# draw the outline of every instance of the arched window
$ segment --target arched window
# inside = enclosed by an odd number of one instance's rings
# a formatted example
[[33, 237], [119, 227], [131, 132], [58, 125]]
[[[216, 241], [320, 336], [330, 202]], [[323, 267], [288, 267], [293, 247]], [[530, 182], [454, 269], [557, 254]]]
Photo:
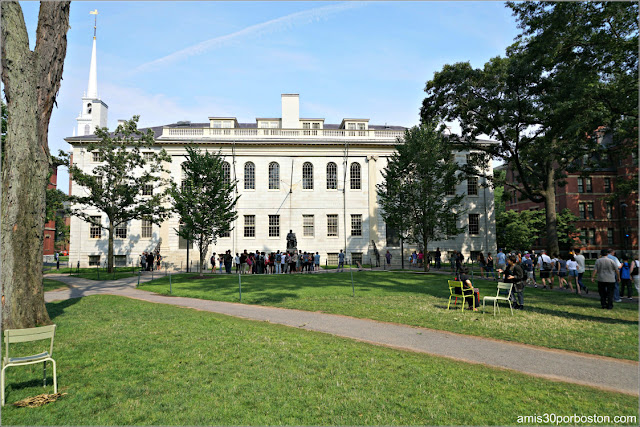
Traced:
[[223, 182], [225, 185], [229, 185], [231, 180], [231, 168], [229, 163], [225, 161], [222, 162]]
[[271, 162], [269, 165], [268, 174], [269, 172], [269, 189], [280, 189], [280, 184], [279, 186], [280, 179], [279, 164], [276, 162]]
[[244, 166], [244, 189], [255, 189], [255, 167], [254, 163], [250, 162], [246, 162]]
[[353, 163], [351, 164], [350, 169], [350, 188], [353, 189], [361, 189], [361, 168], [359, 163]]
[[332, 162], [327, 163], [326, 172], [326, 188], [329, 189], [337, 189], [337, 167], [336, 163]]
[[313, 165], [309, 162], [305, 162], [303, 165], [302, 173], [303, 189], [313, 189]]
[[90, 125], [88, 124], [86, 124], [84, 128], [84, 135], [89, 135], [90, 133]]

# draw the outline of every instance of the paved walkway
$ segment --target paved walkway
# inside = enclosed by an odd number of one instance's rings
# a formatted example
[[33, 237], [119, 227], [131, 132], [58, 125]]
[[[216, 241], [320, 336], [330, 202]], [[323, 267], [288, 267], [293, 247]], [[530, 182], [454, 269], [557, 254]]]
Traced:
[[[160, 295], [136, 289], [137, 277], [110, 281], [100, 282], [60, 275], [48, 275], [47, 277], [72, 285], [69, 289], [47, 292], [44, 299], [48, 302], [99, 294], [118, 295], [156, 303], [168, 304], [278, 324], [331, 334], [374, 344], [450, 358], [471, 363], [512, 370], [539, 377], [590, 386], [639, 396], [639, 366], [637, 362], [532, 346], [485, 338], [464, 335], [422, 328], [329, 314], [296, 310]], [[142, 275], [141, 282], [151, 280], [151, 275]]]

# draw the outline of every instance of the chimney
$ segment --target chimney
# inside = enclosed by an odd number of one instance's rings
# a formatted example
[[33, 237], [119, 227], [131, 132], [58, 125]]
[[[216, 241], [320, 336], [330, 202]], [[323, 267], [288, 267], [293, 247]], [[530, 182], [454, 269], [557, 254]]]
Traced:
[[282, 128], [291, 129], [295, 129], [300, 128], [299, 113], [299, 94], [281, 94], [282, 110]]

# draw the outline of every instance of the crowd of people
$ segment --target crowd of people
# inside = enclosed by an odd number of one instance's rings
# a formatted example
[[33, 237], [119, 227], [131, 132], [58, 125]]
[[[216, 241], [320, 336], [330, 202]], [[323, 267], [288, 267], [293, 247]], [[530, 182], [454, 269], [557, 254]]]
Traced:
[[[214, 252], [210, 258], [211, 268], [212, 274], [217, 272], [231, 274], [235, 266], [235, 274], [279, 274], [310, 273], [319, 270], [320, 266], [320, 253], [291, 251], [279, 251], [267, 253], [257, 250], [254, 252], [248, 252], [245, 250], [241, 253], [236, 253], [234, 257], [229, 249], [225, 253], [217, 254]], [[344, 254], [342, 260], [342, 266], [344, 266]]]
[[140, 255], [139, 260], [140, 266], [143, 271], [152, 271], [161, 269], [162, 256], [158, 250], [151, 252], [144, 252]]
[[[580, 249], [573, 250], [566, 256], [558, 254], [548, 255], [545, 250], [506, 253], [500, 248], [494, 260], [490, 252], [486, 257], [481, 252], [477, 259], [480, 269], [480, 278], [496, 280], [513, 284], [512, 299], [515, 308], [524, 308], [524, 289], [526, 284], [535, 287], [540, 286], [544, 289], [553, 289], [556, 284], [561, 289], [567, 289], [579, 295], [590, 293], [583, 279], [586, 270], [586, 260]], [[612, 249], [603, 249], [593, 268], [591, 281], [597, 284], [602, 308], [611, 309], [614, 302], [622, 302], [622, 298], [632, 299], [633, 294], [632, 281], [640, 293], [640, 260], [637, 255], [632, 261], [625, 253], [620, 261]], [[465, 283], [467, 288], [472, 288], [471, 280], [468, 276], [468, 268], [463, 264], [464, 258], [461, 253], [457, 252], [452, 255], [451, 264], [455, 266], [456, 277]], [[473, 307], [473, 297], [466, 297], [469, 306]]]

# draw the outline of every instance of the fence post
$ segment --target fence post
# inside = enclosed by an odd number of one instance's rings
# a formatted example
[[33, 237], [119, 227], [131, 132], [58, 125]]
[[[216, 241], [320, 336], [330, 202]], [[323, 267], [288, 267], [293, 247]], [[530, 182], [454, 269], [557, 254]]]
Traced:
[[172, 282], [171, 273], [169, 273], [170, 289], [170, 294], [172, 294]]
[[99, 265], [96, 265], [97, 273], [97, 277], [98, 281], [100, 279], [99, 272]]
[[140, 282], [141, 268], [139, 271], [137, 284], [136, 287], [138, 287]]

